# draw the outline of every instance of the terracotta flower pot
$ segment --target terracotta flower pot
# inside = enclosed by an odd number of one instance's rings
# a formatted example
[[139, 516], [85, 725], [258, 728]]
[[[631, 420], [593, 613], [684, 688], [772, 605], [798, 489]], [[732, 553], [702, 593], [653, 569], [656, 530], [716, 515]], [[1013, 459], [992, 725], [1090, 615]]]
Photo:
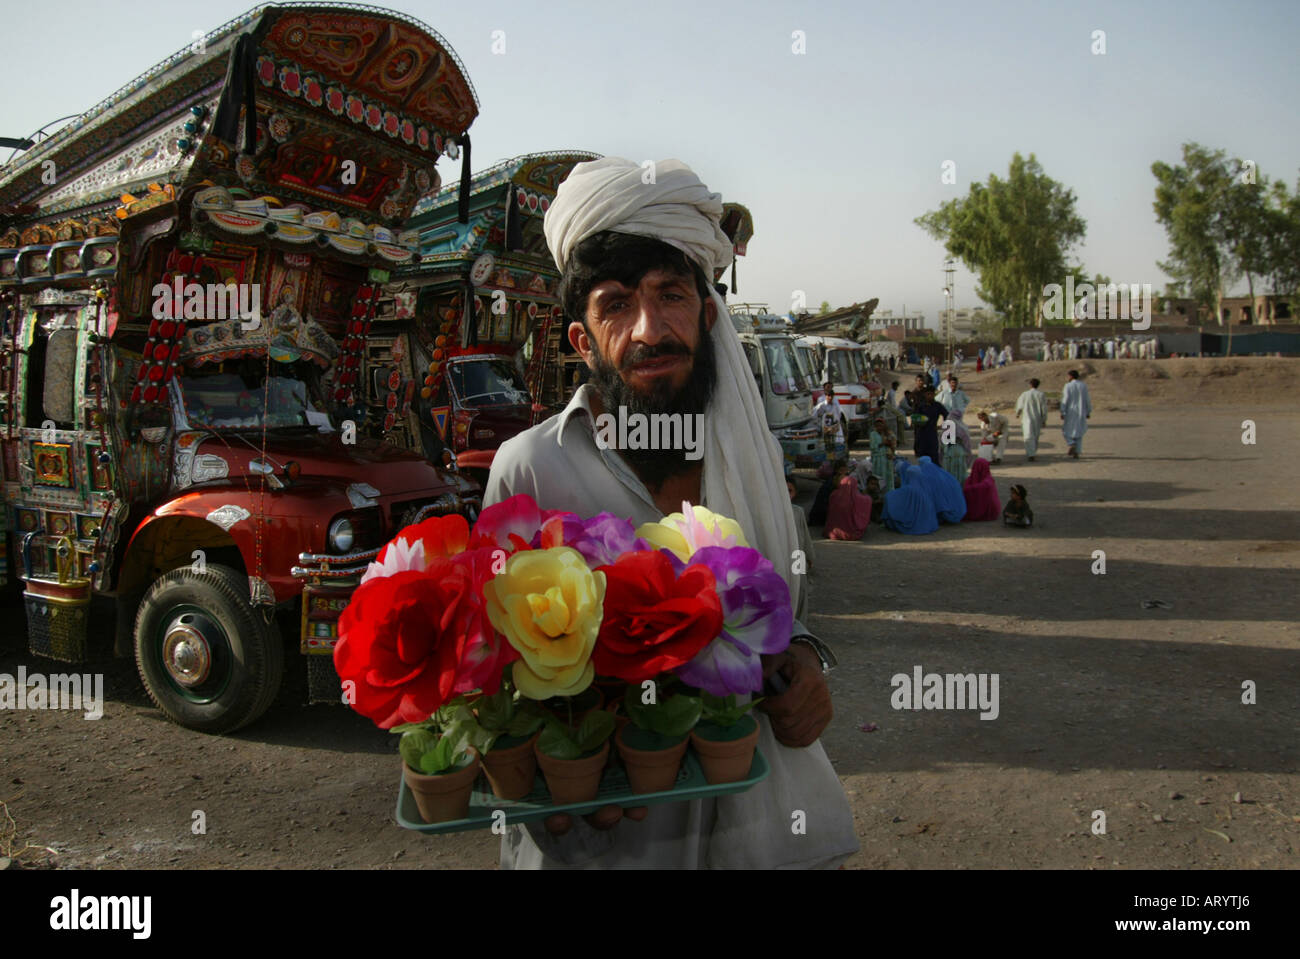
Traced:
[[625, 726], [618, 731], [616, 739], [620, 755], [624, 764], [632, 791], [639, 794], [660, 792], [672, 789], [689, 740], [685, 736], [677, 743], [664, 748], [652, 749], [641, 749], [628, 744], [627, 737], [634, 734], [635, 726]]
[[553, 803], [557, 805], [591, 801], [596, 797], [610, 747], [608, 739], [594, 755], [571, 760], [558, 759], [544, 754], [534, 742], [534, 753], [544, 776]]
[[[691, 741], [698, 757], [707, 782], [712, 785], [736, 782], [746, 778], [751, 768], [759, 732], [757, 721], [750, 716], [744, 716], [739, 723], [732, 727], [721, 727], [708, 723], [699, 724], [691, 735]], [[749, 732], [743, 732], [747, 725]]]
[[540, 734], [540, 730], [523, 743], [503, 748], [493, 748], [482, 756], [483, 771], [496, 797], [508, 800], [519, 800], [525, 798], [532, 790], [537, 770], [537, 760], [533, 748]]
[[468, 751], [472, 754], [473, 760], [464, 767], [439, 774], [421, 774], [403, 762], [403, 771], [406, 784], [415, 797], [421, 817], [427, 824], [467, 818], [472, 790], [480, 768], [480, 758], [477, 750], [470, 746]]

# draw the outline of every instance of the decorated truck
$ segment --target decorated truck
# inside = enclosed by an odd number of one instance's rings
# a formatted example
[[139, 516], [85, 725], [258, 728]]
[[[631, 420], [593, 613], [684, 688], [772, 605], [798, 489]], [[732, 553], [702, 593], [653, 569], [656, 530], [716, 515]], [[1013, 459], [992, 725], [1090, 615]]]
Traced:
[[415, 386], [386, 352], [376, 354], [371, 329], [382, 285], [419, 254], [416, 237], [402, 228], [418, 198], [438, 189], [438, 154], [464, 142], [479, 105], [463, 68], [443, 38], [407, 16], [364, 7], [314, 5], [257, 8], [163, 62], [0, 171], [0, 412], [7, 574], [22, 581], [30, 649], [36, 654], [76, 663], [96, 655], [94, 625], [110, 624], [115, 653], [134, 656], [144, 687], [168, 718], [199, 731], [226, 732], [252, 722], [268, 707], [280, 686], [286, 644], [304, 653], [313, 698], [340, 698], [332, 657], [337, 618], [370, 560], [398, 528], [428, 515], [476, 511], [481, 491], [392, 441]]
[[[419, 432], [417, 448], [435, 462], [450, 449], [460, 470], [484, 482], [496, 451], [503, 442], [537, 422], [544, 413], [543, 394], [558, 400], [575, 365], [566, 361], [567, 342], [555, 293], [559, 275], [545, 243], [542, 220], [558, 187], [576, 163], [598, 158], [596, 154], [577, 151], [557, 151], [520, 156], [497, 164], [473, 176], [465, 208], [454, 186], [421, 199], [408, 226], [419, 235], [421, 259], [394, 271], [394, 318], [404, 319], [409, 374], [421, 383], [415, 406]], [[472, 318], [466, 318], [466, 303], [472, 304]]]

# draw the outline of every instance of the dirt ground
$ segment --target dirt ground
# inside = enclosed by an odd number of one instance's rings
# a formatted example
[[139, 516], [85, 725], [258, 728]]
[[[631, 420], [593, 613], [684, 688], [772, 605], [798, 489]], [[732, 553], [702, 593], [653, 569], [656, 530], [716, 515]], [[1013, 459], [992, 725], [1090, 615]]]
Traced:
[[[1300, 360], [1019, 363], [1007, 371], [962, 377], [975, 405], [1008, 406], [1033, 374], [1055, 393], [1072, 365], [1087, 373], [1096, 406], [1081, 461], [1067, 460], [1055, 412], [1037, 463], [1026, 463], [1016, 428], [1006, 462], [993, 470], [1003, 496], [1011, 482], [1025, 483], [1039, 526], [1016, 531], [991, 523], [948, 526], [927, 537], [904, 537], [874, 526], [859, 543], [819, 541], [812, 574], [813, 630], [835, 647], [841, 664], [831, 679], [837, 715], [823, 739], [854, 808], [862, 848], [849, 868], [1295, 868], [1300, 847], [1300, 595], [1295, 588], [1300, 531], [1295, 475], [1300, 467], [1300, 406], [1288, 397]], [[430, 838], [400, 829], [392, 819], [399, 769], [393, 738], [341, 708], [302, 706], [306, 683], [294, 669], [274, 708], [251, 729], [221, 739], [172, 726], [149, 703], [128, 661], [84, 667], [105, 673], [107, 704], [101, 721], [57, 711], [0, 711], [0, 793], [15, 826], [0, 816], [0, 857], [29, 843], [57, 854], [23, 856], [66, 868], [406, 868], [495, 866], [499, 841], [485, 832]], [[975, 711], [893, 709], [891, 676], [923, 672], [998, 674], [999, 715], [982, 721]], [[19, 607], [1, 609], [0, 672], [65, 670], [26, 652]], [[1255, 421], [1256, 444], [1242, 444], [1242, 420]], [[810, 503], [817, 483], [800, 477], [800, 502]], [[1242, 704], [1244, 682], [1255, 684], [1256, 704]], [[206, 817], [206, 835], [191, 831], [196, 810]], [[1092, 573], [1097, 549], [1105, 552], [1106, 574]], [[1093, 834], [1098, 810], [1105, 815], [1105, 834]]]

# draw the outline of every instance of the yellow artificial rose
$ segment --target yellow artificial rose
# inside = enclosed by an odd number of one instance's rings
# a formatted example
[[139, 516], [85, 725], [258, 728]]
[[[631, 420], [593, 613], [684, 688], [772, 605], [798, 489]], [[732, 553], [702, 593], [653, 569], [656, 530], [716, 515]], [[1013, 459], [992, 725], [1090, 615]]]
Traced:
[[692, 518], [688, 520], [684, 512], [669, 514], [657, 523], [645, 523], [636, 530], [636, 535], [645, 539], [655, 549], [668, 549], [685, 563], [700, 549], [711, 546], [749, 546], [740, 525], [734, 520], [700, 506], [689, 507], [688, 503], [683, 503], [683, 509], [691, 508]]
[[575, 695], [588, 688], [595, 674], [590, 660], [602, 622], [606, 582], [604, 573], [591, 571], [580, 553], [566, 546], [540, 550], [521, 550], [506, 560], [505, 569], [485, 584], [484, 593], [488, 616], [493, 625], [523, 657], [514, 663], [512, 677], [521, 694], [533, 700]]

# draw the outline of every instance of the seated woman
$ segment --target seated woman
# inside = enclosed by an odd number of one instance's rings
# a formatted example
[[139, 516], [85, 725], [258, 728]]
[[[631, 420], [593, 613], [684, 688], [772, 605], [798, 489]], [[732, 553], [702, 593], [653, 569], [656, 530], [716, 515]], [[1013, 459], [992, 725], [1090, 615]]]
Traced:
[[1010, 498], [1003, 512], [1004, 525], [1019, 527], [1033, 527], [1033, 512], [1027, 502], [1027, 493], [1023, 485], [1017, 484], [1010, 489]]
[[819, 488], [811, 508], [808, 518], [809, 526], [821, 526], [825, 524], [831, 495], [838, 485], [843, 476], [849, 475], [850, 469], [847, 463], [832, 465], [832, 471]]
[[919, 468], [899, 460], [898, 468], [903, 478], [903, 486], [886, 493], [882, 517], [885, 526], [897, 532], [915, 535], [934, 533], [939, 527], [935, 506], [922, 482]]
[[873, 503], [871, 497], [859, 492], [856, 480], [852, 475], [844, 475], [831, 495], [828, 510], [825, 531], [827, 538], [834, 540], [860, 540], [870, 523]]
[[939, 467], [927, 456], [922, 456], [916, 469], [920, 474], [920, 480], [934, 503], [938, 517], [942, 522], [953, 523], [961, 522], [966, 512], [966, 504], [961, 485], [952, 475]]
[[1001, 505], [995, 480], [992, 478], [990, 464], [984, 459], [976, 459], [971, 468], [970, 475], [962, 487], [967, 506], [965, 521], [992, 521], [997, 519], [1001, 511]]

